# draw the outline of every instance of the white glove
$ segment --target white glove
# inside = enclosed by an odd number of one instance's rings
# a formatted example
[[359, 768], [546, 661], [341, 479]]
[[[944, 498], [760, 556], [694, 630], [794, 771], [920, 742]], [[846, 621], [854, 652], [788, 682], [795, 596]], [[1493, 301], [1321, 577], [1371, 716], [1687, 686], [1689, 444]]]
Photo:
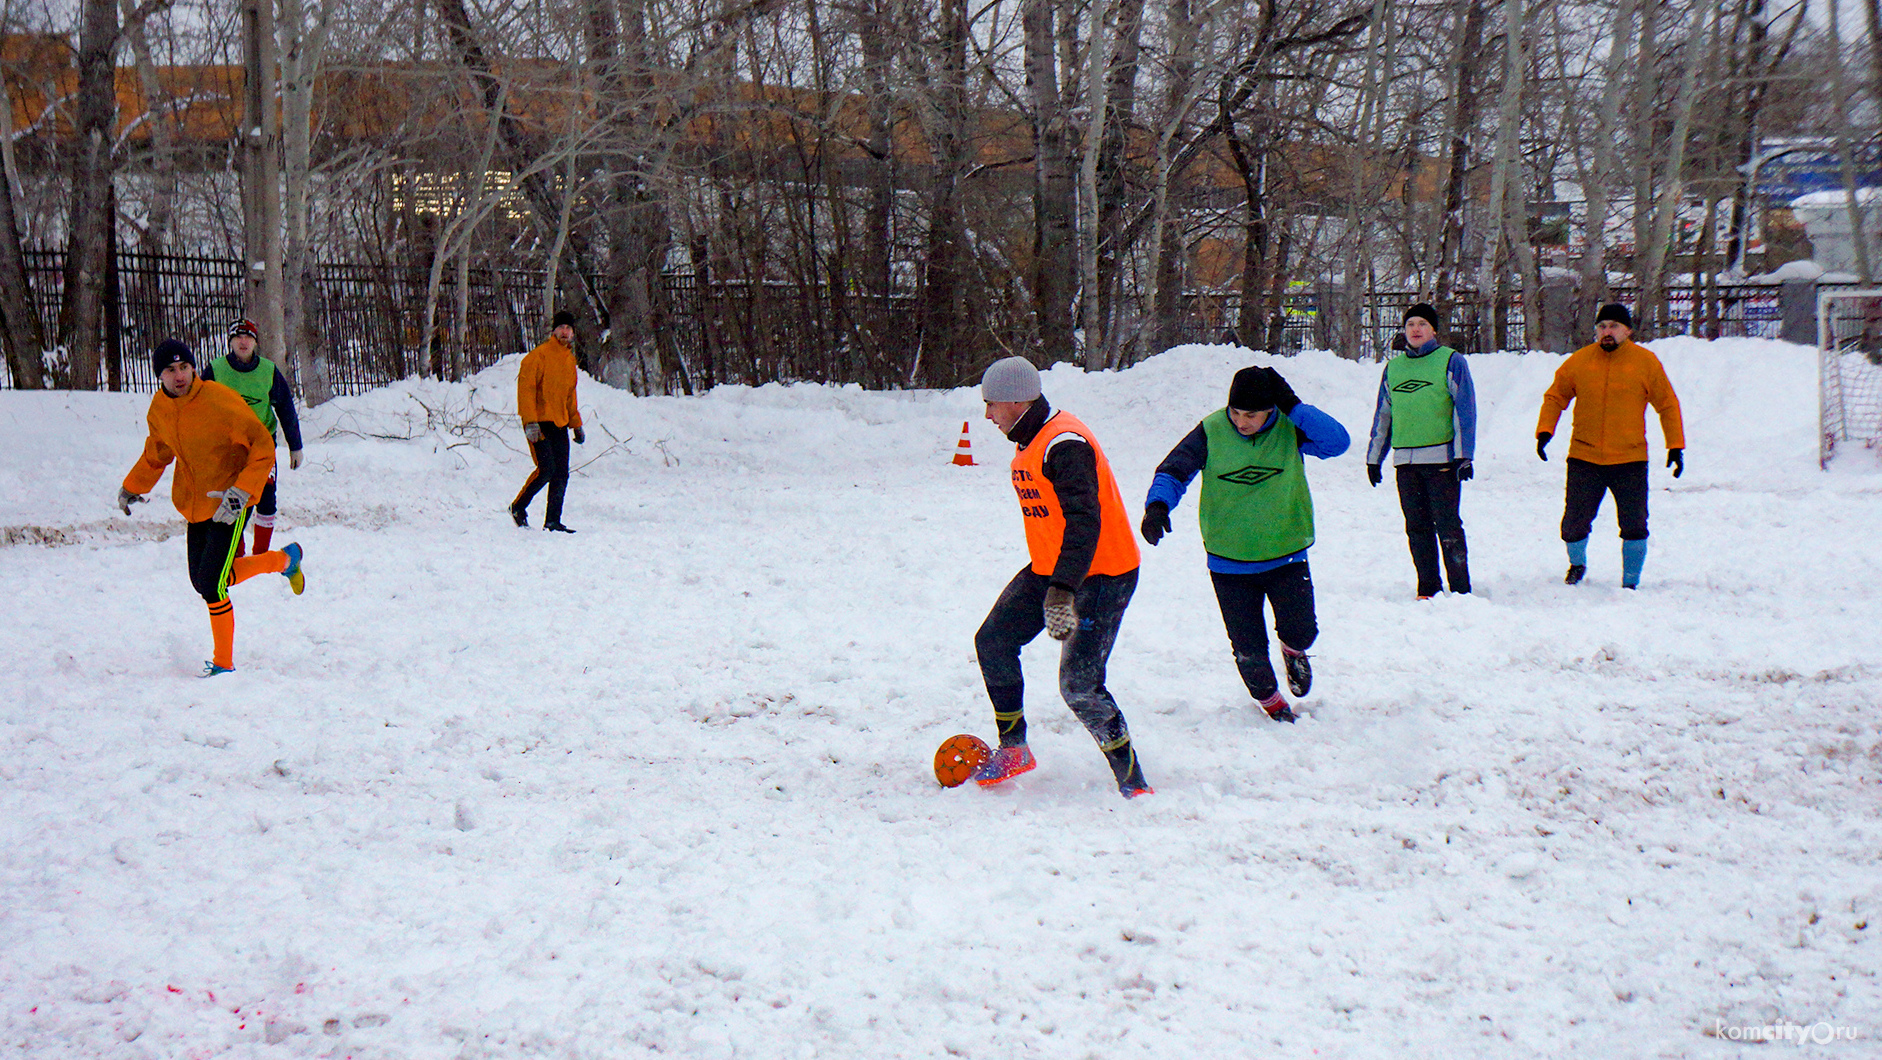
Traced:
[[207, 495], [221, 498], [221, 504], [212, 516], [213, 521], [228, 524], [233, 524], [252, 499], [249, 494], [238, 487], [232, 486], [223, 491], [209, 491]]
[[1053, 639], [1064, 641], [1071, 636], [1077, 625], [1077, 614], [1072, 593], [1062, 587], [1054, 586], [1047, 589], [1043, 607], [1046, 630]]
[[289, 461], [291, 470], [296, 470], [301, 466], [303, 452], [299, 449], [290, 450]]
[[527, 441], [533, 444], [541, 441], [543, 436], [541, 425], [537, 422], [529, 422], [524, 425], [524, 433]]
[[143, 503], [148, 500], [145, 496], [132, 493], [128, 489], [120, 487], [117, 498], [117, 503], [124, 515], [129, 516], [131, 512], [130, 505], [137, 503]]

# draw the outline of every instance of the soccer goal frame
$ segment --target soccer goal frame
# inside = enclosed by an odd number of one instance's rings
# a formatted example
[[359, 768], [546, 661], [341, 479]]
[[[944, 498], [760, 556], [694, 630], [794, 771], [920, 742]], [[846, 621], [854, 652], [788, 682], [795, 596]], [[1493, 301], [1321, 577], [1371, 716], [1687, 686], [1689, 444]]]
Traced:
[[1873, 450], [1882, 449], [1882, 288], [1818, 291], [1817, 324], [1819, 354], [1820, 466], [1826, 470], [1839, 451], [1858, 445]]

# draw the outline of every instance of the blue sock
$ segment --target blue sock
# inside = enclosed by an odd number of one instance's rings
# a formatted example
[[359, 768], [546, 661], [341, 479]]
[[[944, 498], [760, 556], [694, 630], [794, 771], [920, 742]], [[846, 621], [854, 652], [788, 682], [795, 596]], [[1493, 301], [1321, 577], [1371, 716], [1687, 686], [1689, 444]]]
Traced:
[[1623, 576], [1622, 581], [1623, 586], [1638, 586], [1648, 548], [1648, 540], [1623, 540], [1622, 545]]
[[1588, 539], [1584, 538], [1578, 541], [1565, 542], [1570, 565], [1586, 567], [1586, 560]]

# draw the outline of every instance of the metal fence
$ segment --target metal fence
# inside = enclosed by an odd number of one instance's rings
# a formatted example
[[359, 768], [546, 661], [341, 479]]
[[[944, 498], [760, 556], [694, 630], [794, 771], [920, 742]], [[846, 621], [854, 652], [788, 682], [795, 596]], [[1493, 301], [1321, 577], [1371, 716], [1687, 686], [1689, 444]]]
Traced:
[[[833, 286], [715, 281], [682, 274], [664, 278], [663, 317], [654, 323], [655, 340], [692, 387], [791, 380], [854, 382], [870, 387], [896, 386], [917, 326], [915, 298], [905, 294], [883, 297]], [[310, 321], [334, 394], [356, 393], [416, 374], [460, 379], [530, 345], [540, 336], [541, 271], [525, 269], [470, 269], [463, 327], [458, 328], [458, 275], [442, 275], [431, 336], [423, 335], [429, 272], [421, 267], [324, 263], [315, 270], [309, 299]], [[209, 356], [222, 351], [228, 322], [245, 313], [247, 276], [240, 260], [159, 255], [119, 250], [108, 280], [102, 378], [110, 388], [150, 391], [155, 385], [146, 351], [165, 336], [181, 337]], [[1407, 308], [1423, 298], [1413, 291], [1375, 291], [1349, 297], [1335, 292], [1295, 291], [1282, 299], [1281, 348], [1286, 353], [1329, 343], [1328, 334], [1355, 335], [1341, 354], [1367, 360], [1385, 356]], [[1682, 287], [1668, 291], [1669, 322], [1655, 333], [1778, 338], [1781, 321], [1780, 288], [1760, 285], [1719, 285], [1711, 290]], [[1520, 297], [1501, 309], [1501, 331], [1468, 292], [1458, 295], [1446, 329], [1448, 342], [1465, 353], [1521, 346], [1525, 313]], [[1235, 342], [1242, 307], [1234, 294], [1186, 294], [1172, 340], [1188, 342]], [[55, 332], [64, 288], [62, 250], [27, 250], [28, 279], [36, 309], [49, 334]], [[1633, 304], [1639, 292], [1617, 287], [1610, 297]], [[1320, 315], [1337, 311], [1349, 320], [1336, 330]]]

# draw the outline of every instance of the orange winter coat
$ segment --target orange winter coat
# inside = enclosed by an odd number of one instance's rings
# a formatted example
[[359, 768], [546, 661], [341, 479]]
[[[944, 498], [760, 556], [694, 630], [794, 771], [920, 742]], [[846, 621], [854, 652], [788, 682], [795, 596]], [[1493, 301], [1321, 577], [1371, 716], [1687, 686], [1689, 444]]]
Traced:
[[1659, 415], [1666, 448], [1685, 448], [1679, 401], [1659, 359], [1648, 349], [1629, 340], [1610, 353], [1593, 343], [1575, 352], [1560, 366], [1543, 400], [1536, 433], [1554, 433], [1562, 412], [1573, 402], [1572, 434], [1568, 457], [1606, 466], [1648, 460], [1644, 410], [1650, 403]]
[[565, 427], [581, 427], [582, 421], [577, 405], [577, 363], [572, 348], [552, 336], [527, 354], [520, 364], [518, 382], [518, 412], [523, 423], [546, 422]]
[[167, 465], [176, 462], [171, 500], [188, 522], [209, 521], [221, 503], [207, 493], [238, 486], [253, 499], [261, 495], [275, 463], [275, 446], [272, 435], [240, 394], [223, 384], [198, 378], [187, 395], [174, 399], [160, 389], [152, 398], [147, 414], [148, 435], [141, 458], [123, 481], [123, 488], [141, 496], [155, 487]]

